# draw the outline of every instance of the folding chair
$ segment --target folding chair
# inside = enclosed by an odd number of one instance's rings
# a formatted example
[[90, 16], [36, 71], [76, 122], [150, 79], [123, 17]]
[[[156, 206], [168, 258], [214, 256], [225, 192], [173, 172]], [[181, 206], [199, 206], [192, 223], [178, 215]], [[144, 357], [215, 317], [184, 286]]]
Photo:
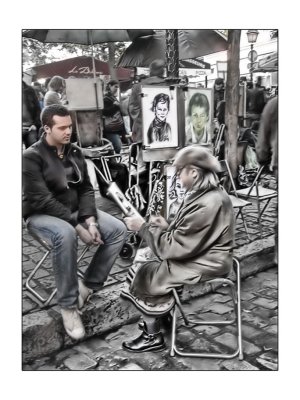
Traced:
[[[271, 200], [278, 195], [276, 190], [263, 187], [259, 184], [259, 180], [266, 165], [261, 165], [258, 169], [257, 173], [250, 187], [242, 189], [234, 190], [235, 194], [240, 198], [247, 200], [245, 201], [252, 200], [256, 200], [257, 204], [258, 217], [258, 221], [260, 233], [261, 238], [262, 237], [262, 233], [261, 218], [264, 212], [268, 206]], [[262, 211], [260, 202], [265, 202], [263, 206]]]
[[[33, 270], [29, 275], [25, 283], [25, 287], [27, 288], [29, 292], [33, 294], [34, 298], [38, 300], [38, 304], [42, 303], [43, 306], [48, 306], [55, 295], [58, 289], [54, 289], [51, 294], [47, 297], [43, 297], [40, 293], [31, 286], [31, 282], [34, 278], [38, 270], [40, 269], [52, 250], [52, 247], [45, 240], [38, 236], [34, 233], [28, 230], [28, 232], [46, 251], [43, 256], [40, 260], [36, 265]], [[82, 251], [77, 260], [77, 264], [79, 263], [91, 246], [85, 245]], [[81, 278], [83, 278], [83, 274], [77, 269], [77, 275]]]
[[[170, 355], [175, 357], [175, 354], [185, 357], [193, 357], [214, 358], [229, 359], [239, 356], [239, 360], [243, 360], [242, 339], [241, 314], [241, 289], [240, 266], [237, 259], [233, 257], [233, 264], [236, 275], [236, 280], [235, 284], [230, 278], [217, 278], [204, 282], [211, 285], [212, 289], [222, 286], [230, 288], [230, 292], [233, 303], [235, 315], [233, 319], [227, 320], [202, 320], [189, 318], [185, 313], [176, 289], [173, 289], [173, 295], [175, 299], [175, 305], [173, 311], [171, 346]], [[216, 353], [202, 352], [188, 352], [181, 350], [177, 347], [176, 341], [178, 324], [177, 314], [179, 310], [187, 327], [192, 326], [192, 328], [196, 325], [231, 325], [236, 323], [237, 339], [237, 344], [235, 350], [232, 352], [220, 352]]]
[[221, 142], [223, 138], [225, 129], [225, 124], [221, 124], [219, 127], [219, 129], [216, 138], [214, 146], [214, 156], [217, 157], [218, 157], [220, 152]]
[[233, 190], [233, 194], [229, 194], [229, 197], [232, 203], [233, 208], [238, 210], [237, 211], [236, 216], [236, 221], [240, 215], [241, 216], [242, 222], [249, 241], [251, 240], [250, 237], [247, 225], [246, 220], [243, 213], [243, 208], [252, 204], [250, 201], [244, 200], [238, 197], [236, 188], [229, 166], [227, 160], [221, 160], [220, 163], [222, 172], [221, 173], [221, 180], [227, 176], [229, 177], [231, 186], [232, 186]]

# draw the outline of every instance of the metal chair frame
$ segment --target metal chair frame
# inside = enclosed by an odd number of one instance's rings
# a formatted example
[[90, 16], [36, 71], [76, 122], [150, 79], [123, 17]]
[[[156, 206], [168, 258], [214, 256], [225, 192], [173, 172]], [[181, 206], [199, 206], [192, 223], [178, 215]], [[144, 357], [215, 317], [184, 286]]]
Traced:
[[[241, 307], [241, 289], [240, 266], [237, 258], [232, 258], [236, 266], [236, 284], [231, 280], [227, 278], [216, 278], [205, 282], [212, 285], [215, 284], [220, 284], [224, 286], [229, 286], [235, 312], [235, 318], [228, 321], [223, 320], [209, 321], [197, 320], [188, 318], [184, 311], [176, 289], [173, 289], [173, 293], [175, 300], [175, 305], [173, 311], [171, 345], [170, 356], [175, 356], [175, 354], [185, 357], [213, 358], [230, 359], [239, 356], [239, 360], [243, 360], [242, 337]], [[187, 352], [179, 350], [176, 344], [177, 313], [177, 312], [180, 311], [186, 326], [195, 325], [228, 325], [236, 323], [237, 327], [237, 346], [233, 353], [221, 353]]]
[[243, 224], [243, 225], [249, 241], [251, 240], [248, 229], [245, 217], [243, 213], [243, 208], [252, 204], [250, 201], [244, 200], [238, 197], [237, 191], [230, 169], [227, 160], [220, 160], [221, 167], [224, 164], [230, 180], [233, 190], [234, 195], [230, 194], [229, 195], [230, 199], [232, 203], [233, 208], [238, 210], [237, 214], [236, 215], [236, 221], [238, 218], [240, 214]]
[[[49, 297], [45, 298], [32, 287], [30, 283], [34, 277], [37, 272], [41, 267], [51, 252], [52, 248], [45, 240], [39, 237], [31, 232], [29, 232], [34, 238], [36, 240], [47, 250], [41, 259], [36, 265], [32, 272], [29, 275], [25, 283], [25, 286], [28, 291], [33, 294], [34, 297], [45, 306], [48, 306], [55, 295], [57, 291], [56, 287], [52, 292]], [[86, 253], [89, 250], [90, 246], [86, 245], [83, 249], [76, 262], [79, 263]], [[83, 278], [83, 274], [78, 270], [77, 275], [81, 278]]]
[[[274, 198], [278, 195], [276, 190], [266, 188], [262, 188], [265, 194], [260, 194], [259, 184], [259, 180], [266, 165], [259, 166], [259, 168], [254, 180], [249, 188], [241, 189], [236, 190], [234, 186], [234, 192], [237, 197], [247, 200], [256, 200], [257, 204], [258, 217], [257, 219], [259, 226], [260, 233], [260, 237], [262, 237], [262, 233], [261, 218], [264, 212], [268, 206], [272, 198]], [[233, 183], [233, 179], [229, 167], [228, 167], [230, 178]], [[265, 201], [265, 203], [262, 209], [261, 208], [260, 202]]]
[[221, 141], [222, 141], [225, 129], [225, 124], [221, 124], [219, 127], [219, 129], [216, 138], [214, 148], [214, 156], [217, 157], [219, 156], [220, 149], [221, 145]]

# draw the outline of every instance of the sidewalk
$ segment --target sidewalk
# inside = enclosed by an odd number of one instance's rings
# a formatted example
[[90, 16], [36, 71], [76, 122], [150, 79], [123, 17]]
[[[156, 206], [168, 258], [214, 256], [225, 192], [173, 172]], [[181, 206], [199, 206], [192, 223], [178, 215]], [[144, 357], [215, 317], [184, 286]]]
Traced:
[[[135, 330], [135, 323], [138, 319], [140, 314], [130, 303], [121, 299], [119, 295], [124, 283], [128, 268], [132, 261], [118, 258], [103, 289], [92, 296], [91, 300], [84, 309], [83, 320], [87, 333], [86, 340], [77, 346], [85, 346], [89, 339], [97, 335], [103, 335], [119, 329], [128, 330]], [[33, 299], [25, 288], [23, 294], [23, 362], [27, 363], [58, 351], [62, 351], [75, 343], [64, 333], [59, 308], [53, 299], [50, 307], [42, 310]], [[263, 230], [263, 239], [259, 239], [259, 231], [256, 219], [256, 205], [249, 206], [245, 214], [251, 239], [249, 243], [240, 219], [238, 219], [236, 230], [236, 244], [234, 254], [241, 262], [241, 271], [243, 280], [269, 268], [273, 267], [274, 235], [274, 227], [276, 220], [276, 203], [277, 199], [273, 199], [264, 215], [262, 222]], [[24, 282], [37, 261], [41, 258], [41, 248], [24, 229], [23, 236], [23, 282]], [[41, 284], [49, 294], [54, 287], [54, 280], [49, 259], [43, 268], [38, 273], [34, 283], [38, 288]], [[119, 211], [112, 202], [104, 198], [97, 198], [98, 205], [104, 210], [116, 216], [120, 215]], [[198, 309], [202, 301], [195, 300], [209, 289], [203, 285], [202, 290], [198, 288], [189, 291], [187, 301], [196, 301]], [[92, 250], [86, 254], [79, 266], [84, 270], [92, 256]], [[272, 296], [276, 298], [277, 290], [277, 281], [273, 279]], [[266, 343], [261, 346], [268, 348], [268, 335], [265, 336]], [[243, 314], [243, 323], [248, 315]], [[242, 300], [248, 302], [246, 294]], [[273, 331], [278, 328], [274, 324]], [[242, 294], [245, 287], [242, 284]], [[129, 323], [134, 323], [130, 329]]]

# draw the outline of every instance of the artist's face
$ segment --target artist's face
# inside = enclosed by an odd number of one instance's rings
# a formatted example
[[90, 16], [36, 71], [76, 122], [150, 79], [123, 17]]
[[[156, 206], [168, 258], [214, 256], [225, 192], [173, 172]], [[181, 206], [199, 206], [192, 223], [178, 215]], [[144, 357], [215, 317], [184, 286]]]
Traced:
[[46, 125], [44, 127], [46, 134], [46, 139], [49, 145], [56, 146], [67, 144], [70, 142], [72, 130], [72, 121], [70, 116], [54, 116], [53, 119], [54, 124], [53, 124], [52, 128]]
[[199, 134], [202, 133], [208, 121], [208, 115], [205, 108], [204, 107], [196, 106], [192, 106], [191, 111], [191, 118], [193, 127], [195, 132]]
[[190, 190], [193, 186], [194, 183], [197, 176], [197, 170], [194, 168], [190, 166], [187, 166], [183, 168], [178, 170], [177, 173], [177, 177], [180, 181], [182, 189], [186, 191], [186, 190]]
[[161, 121], [165, 121], [169, 110], [166, 102], [160, 102], [162, 101], [158, 102], [155, 108], [155, 114], [157, 118]]

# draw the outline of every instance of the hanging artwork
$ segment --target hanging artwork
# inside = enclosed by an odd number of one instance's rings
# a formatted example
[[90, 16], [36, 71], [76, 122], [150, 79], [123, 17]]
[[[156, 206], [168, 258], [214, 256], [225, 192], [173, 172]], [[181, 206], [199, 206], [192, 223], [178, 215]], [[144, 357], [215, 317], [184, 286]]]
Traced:
[[200, 88], [190, 88], [186, 91], [185, 104], [185, 145], [193, 144], [210, 145], [212, 138], [213, 112], [212, 89]]
[[143, 143], [146, 149], [147, 148], [159, 149], [167, 147], [178, 147], [178, 141], [177, 110], [177, 91], [167, 86], [142, 86], [142, 104], [143, 126]]
[[166, 211], [165, 213], [167, 221], [171, 222], [177, 214], [179, 207], [180, 207], [185, 196], [185, 191], [182, 187], [180, 182], [176, 175], [176, 168], [170, 165], [166, 166], [165, 165], [166, 185]]

